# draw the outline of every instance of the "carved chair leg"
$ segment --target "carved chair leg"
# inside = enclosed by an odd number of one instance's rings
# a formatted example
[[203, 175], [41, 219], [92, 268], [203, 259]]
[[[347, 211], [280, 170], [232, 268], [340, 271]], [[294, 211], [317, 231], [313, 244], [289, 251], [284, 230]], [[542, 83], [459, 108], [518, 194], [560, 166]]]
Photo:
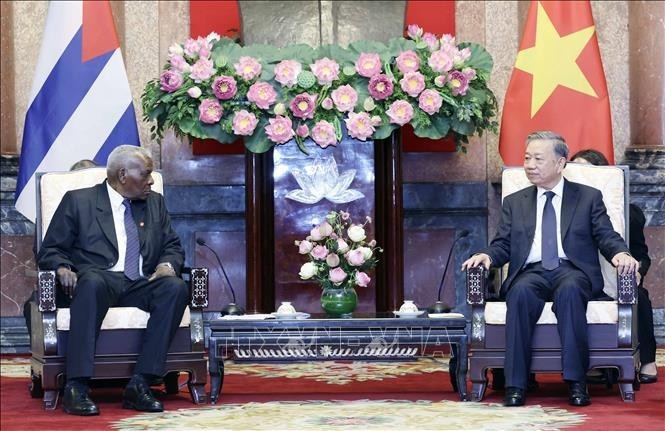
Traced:
[[471, 401], [481, 401], [484, 397], [486, 390], [488, 381], [487, 380], [487, 370], [483, 369], [480, 373], [472, 368], [471, 377], [472, 382], [471, 397]]
[[632, 382], [628, 383], [622, 382], [619, 383], [619, 388], [621, 397], [624, 402], [634, 402], [635, 400], [635, 394], [633, 388]]
[[207, 370], [203, 369], [202, 372], [198, 372], [196, 369], [189, 372], [189, 378], [187, 384], [193, 404], [206, 404], [209, 400], [208, 395], [205, 390], [205, 385], [207, 381]]
[[54, 390], [48, 390], [44, 391], [43, 402], [43, 406], [45, 410], [55, 410], [57, 406], [59, 395], [59, 390], [58, 389]]
[[449, 375], [450, 379], [454, 392], [459, 393], [457, 378], [458, 368], [457, 357], [456, 353], [450, 357], [449, 362]]
[[481, 383], [475, 382], [472, 383], [471, 396], [471, 401], [482, 401], [482, 398], [483, 400], [486, 389], [487, 383], [486, 381]]
[[188, 383], [188, 387], [193, 404], [206, 404], [208, 401], [208, 396], [205, 391], [205, 384], [201, 383]]
[[180, 389], [178, 381], [180, 372], [169, 372], [164, 378], [164, 385], [166, 394], [178, 394]]
[[42, 381], [41, 376], [37, 375], [31, 370], [31, 382], [29, 386], [29, 391], [32, 398], [43, 398], [44, 392], [42, 385]]

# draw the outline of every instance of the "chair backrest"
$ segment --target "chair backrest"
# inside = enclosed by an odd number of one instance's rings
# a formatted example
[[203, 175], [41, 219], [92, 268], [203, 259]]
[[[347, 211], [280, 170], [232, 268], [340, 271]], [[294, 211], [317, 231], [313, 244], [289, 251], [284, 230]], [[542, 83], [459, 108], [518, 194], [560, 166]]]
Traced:
[[[598, 166], [568, 162], [562, 174], [566, 179], [593, 187], [601, 191], [608, 214], [614, 228], [624, 239], [628, 243], [629, 210], [628, 205], [629, 176], [627, 166]], [[531, 185], [522, 167], [505, 167], [502, 174], [502, 200], [507, 196]], [[604, 280], [604, 292], [613, 298], [617, 297], [617, 285], [616, 270], [602, 255], [599, 256]]]
[[[106, 167], [100, 166], [70, 171], [39, 173], [36, 176], [36, 208], [37, 212], [36, 223], [37, 249], [38, 251], [43, 239], [54, 214], [60, 202], [67, 191], [80, 189], [93, 186], [102, 182], [106, 177]], [[163, 195], [163, 179], [160, 172], [152, 172], [153, 181], [152, 190]]]

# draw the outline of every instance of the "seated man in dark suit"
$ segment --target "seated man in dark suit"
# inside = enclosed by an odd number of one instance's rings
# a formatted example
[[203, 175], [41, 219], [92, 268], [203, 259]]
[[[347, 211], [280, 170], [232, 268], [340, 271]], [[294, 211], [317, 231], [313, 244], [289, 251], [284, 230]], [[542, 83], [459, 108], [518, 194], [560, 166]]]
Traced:
[[519, 406], [524, 404], [531, 359], [531, 340], [533, 331], [546, 301], [552, 301], [562, 348], [563, 379], [569, 383], [569, 404], [577, 406], [585, 406], [591, 403], [586, 387], [585, 378], [589, 364], [586, 315], [586, 307], [589, 300], [602, 295], [603, 283], [597, 250], [623, 274], [634, 273], [638, 266], [622, 238], [613, 229], [599, 190], [563, 179], [562, 173], [568, 156], [568, 148], [562, 136], [552, 132], [534, 132], [527, 137], [524, 165], [526, 175], [533, 185], [508, 196], [503, 200], [501, 220], [495, 237], [489, 247], [474, 255], [463, 263], [462, 270], [480, 265], [500, 267], [509, 262], [509, 270], [500, 292], [507, 305], [506, 328], [506, 356], [504, 366], [506, 383], [505, 406]]
[[108, 308], [116, 306], [134, 306], [150, 312], [142, 349], [133, 375], [123, 393], [123, 407], [158, 413], [164, 408], [150, 391], [148, 383], [164, 373], [166, 354], [188, 303], [189, 294], [187, 284], [178, 276], [184, 261], [184, 253], [177, 235], [172, 228], [163, 197], [151, 190], [153, 163], [148, 151], [140, 147], [125, 145], [112, 150], [107, 163], [107, 180], [96, 186], [67, 192], [60, 203], [49, 226], [37, 258], [40, 269], [55, 270], [60, 286], [71, 299], [66, 371], [63, 407], [66, 413], [83, 416], [100, 414], [98, 408], [89, 397], [88, 381], [94, 374], [94, 360], [96, 339]]

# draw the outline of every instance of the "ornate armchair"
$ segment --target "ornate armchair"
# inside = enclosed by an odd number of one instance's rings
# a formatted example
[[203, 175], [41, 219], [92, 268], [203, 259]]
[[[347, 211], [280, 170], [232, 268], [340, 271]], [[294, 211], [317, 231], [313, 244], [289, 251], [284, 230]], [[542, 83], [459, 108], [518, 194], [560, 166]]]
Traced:
[[[633, 276], [620, 277], [610, 263], [600, 256], [602, 270], [605, 283], [604, 292], [608, 298], [590, 301], [587, 308], [587, 317], [590, 348], [590, 368], [616, 368], [619, 372], [618, 382], [621, 396], [624, 401], [634, 401], [635, 397], [633, 386], [637, 365], [636, 284]], [[487, 385], [487, 368], [503, 368], [505, 352], [505, 329], [506, 303], [496, 300], [496, 295], [488, 289], [488, 272], [482, 266], [466, 271], [467, 302], [472, 307], [472, 322], [469, 355], [469, 369], [472, 383], [471, 400], [482, 401]], [[564, 176], [569, 180], [589, 185], [601, 190], [607, 210], [615, 230], [628, 240], [628, 168], [618, 166], [597, 166], [569, 163], [564, 170]], [[533, 334], [533, 354], [531, 366], [531, 372], [561, 372], [561, 347], [556, 325], [556, 318], [551, 309], [552, 303], [547, 302]], [[521, 167], [504, 169], [502, 176], [502, 198], [530, 185]]]
[[[56, 308], [57, 281], [54, 271], [39, 271], [37, 303], [31, 303], [31, 378], [30, 393], [33, 398], [43, 397], [44, 409], [56, 409], [60, 391], [64, 384], [65, 362], [69, 321], [69, 308]], [[184, 270], [183, 276], [190, 286], [191, 300], [172, 343], [167, 357], [164, 384], [167, 393], [177, 393], [179, 389], [178, 378], [180, 372], [186, 372], [190, 375], [187, 383], [193, 403], [199, 404], [207, 402], [204, 386], [207, 380], [207, 361], [205, 355], [202, 310], [208, 303], [208, 268], [193, 268]], [[131, 377], [141, 345], [142, 336], [150, 314], [133, 306], [110, 308], [103, 322], [96, 348], [94, 379], [123, 379]], [[38, 174], [36, 191], [37, 203], [36, 235], [38, 250], [56, 208], [66, 191], [91, 186], [100, 182], [106, 177], [106, 170], [102, 166], [74, 171]], [[153, 190], [163, 194], [163, 181], [160, 173], [153, 172]]]

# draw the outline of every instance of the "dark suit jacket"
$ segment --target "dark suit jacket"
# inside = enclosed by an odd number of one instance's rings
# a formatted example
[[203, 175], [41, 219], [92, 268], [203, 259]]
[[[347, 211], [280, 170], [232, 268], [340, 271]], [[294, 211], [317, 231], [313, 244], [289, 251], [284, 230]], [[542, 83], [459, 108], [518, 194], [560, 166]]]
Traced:
[[[56, 211], [38, 253], [37, 259], [40, 269], [54, 270], [63, 265], [69, 266], [78, 273], [82, 273], [91, 268], [108, 269], [115, 265], [118, 259], [118, 248], [111, 206], [105, 181], [93, 187], [70, 191], [65, 194]], [[143, 262], [142, 270], [145, 276], [151, 275], [159, 263], [170, 262], [179, 275], [184, 261], [184, 253], [178, 236], [172, 228], [163, 197], [155, 192], [151, 192], [145, 201], [138, 200], [132, 201], [132, 212], [137, 225]]]
[[[597, 189], [563, 179], [564, 183], [561, 210], [561, 228], [562, 244], [564, 251], [572, 263], [586, 274], [592, 284], [592, 295], [596, 297], [600, 296], [604, 285], [598, 257], [598, 249], [609, 262], [617, 253], [630, 251], [621, 236], [614, 231], [604, 205], [601, 192]], [[501, 220], [495, 237], [488, 248], [482, 251], [491, 257], [493, 266], [500, 267], [510, 262], [508, 274], [502, 288], [503, 295], [507, 291], [525, 264], [534, 238], [536, 223], [536, 207], [537, 187], [531, 186], [516, 192], [506, 197], [503, 202]]]
[[629, 204], [629, 217], [630, 221], [629, 226], [629, 245], [630, 251], [634, 258], [640, 262], [639, 272], [642, 277], [640, 285], [641, 287], [644, 278], [649, 269], [651, 264], [651, 260], [648, 253], [648, 246], [647, 246], [644, 234], [644, 229], [646, 221], [643, 211], [637, 206], [633, 204]]

